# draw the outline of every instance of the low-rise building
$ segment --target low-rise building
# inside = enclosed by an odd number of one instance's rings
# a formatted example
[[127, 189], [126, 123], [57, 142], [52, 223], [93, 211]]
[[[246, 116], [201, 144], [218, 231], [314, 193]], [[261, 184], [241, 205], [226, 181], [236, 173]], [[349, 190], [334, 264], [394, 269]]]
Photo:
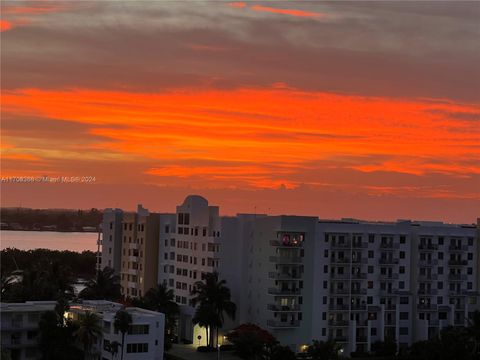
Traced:
[[[118, 352], [124, 351], [123, 360], [159, 360], [163, 359], [164, 343], [164, 329], [165, 319], [164, 314], [152, 311], [134, 307], [126, 307], [125, 310], [132, 316], [132, 322], [128, 331], [125, 336], [125, 343], [123, 347], [119, 347]], [[114, 325], [115, 313], [124, 307], [120, 304], [103, 300], [89, 300], [81, 303], [73, 304], [65, 315], [68, 319], [80, 320], [86, 312], [92, 312], [99, 316], [102, 329], [102, 337], [97, 339], [92, 348], [91, 352], [101, 359], [107, 360], [112, 358], [110, 351], [110, 346], [112, 342], [122, 343], [122, 334], [115, 329]]]
[[40, 355], [38, 347], [38, 335], [39, 321], [41, 317], [45, 312], [54, 310], [56, 302], [52, 301], [30, 301], [23, 303], [0, 303], [1, 325], [1, 348], [9, 351], [12, 359], [16, 360], [39, 359]]

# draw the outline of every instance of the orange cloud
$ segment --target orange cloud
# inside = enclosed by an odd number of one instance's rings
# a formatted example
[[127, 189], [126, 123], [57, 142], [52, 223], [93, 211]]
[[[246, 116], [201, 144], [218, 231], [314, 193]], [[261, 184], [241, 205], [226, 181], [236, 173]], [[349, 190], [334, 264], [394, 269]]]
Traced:
[[0, 20], [0, 32], [8, 31], [8, 30], [12, 29], [13, 26], [11, 22], [4, 20]]
[[288, 15], [298, 17], [318, 17], [325, 16], [325, 14], [316, 12], [305, 11], [293, 9], [283, 9], [258, 5], [254, 5], [250, 7], [250, 8], [255, 11], [261, 12], [265, 12], [277, 14]]
[[55, 12], [59, 12], [64, 11], [70, 8], [67, 3], [54, 3], [38, 2], [36, 3], [32, 3], [28, 6], [18, 6], [13, 3], [10, 5], [6, 5], [2, 6], [2, 13], [9, 15], [29, 15], [33, 14], [34, 15], [50, 13]]
[[[306, 92], [280, 87], [264, 89], [241, 89], [229, 91], [201, 90], [171, 91], [157, 94], [102, 91], [83, 89], [64, 91], [29, 89], [4, 92], [2, 111], [16, 117], [35, 116], [71, 121], [88, 125], [91, 134], [98, 140], [86, 148], [100, 158], [105, 154], [116, 154], [115, 161], [142, 159], [158, 166], [147, 166], [143, 172], [163, 182], [194, 181], [211, 186], [240, 186], [270, 188], [282, 186], [291, 188], [304, 184], [314, 184], [319, 181], [314, 174], [327, 166], [333, 171], [342, 167], [368, 172], [383, 171], [419, 175], [438, 173], [454, 176], [462, 176], [480, 173], [480, 130], [475, 121], [455, 119], [455, 114], [475, 114], [479, 112], [479, 105], [459, 104], [443, 101], [351, 96], [319, 92]], [[70, 150], [58, 148], [54, 155], [58, 157]], [[9, 138], [9, 143], [15, 144], [15, 138]], [[50, 156], [50, 152], [43, 151], [44, 157]]]
[[244, 2], [232, 2], [227, 4], [230, 5], [228, 6], [235, 8], [244, 8], [248, 5]]

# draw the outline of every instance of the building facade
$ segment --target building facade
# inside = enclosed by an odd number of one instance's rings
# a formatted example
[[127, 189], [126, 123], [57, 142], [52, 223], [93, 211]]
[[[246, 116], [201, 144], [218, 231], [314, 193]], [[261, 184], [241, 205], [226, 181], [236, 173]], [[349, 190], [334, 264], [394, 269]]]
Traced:
[[30, 301], [23, 303], [0, 303], [1, 327], [1, 348], [9, 351], [12, 359], [19, 360], [36, 359], [40, 358], [40, 353], [38, 348], [39, 324], [40, 318], [45, 312], [54, 310], [56, 303], [55, 301]]
[[[241, 323], [253, 322], [269, 330], [284, 344], [297, 351], [313, 339], [325, 340], [331, 338], [342, 344], [345, 352], [368, 351], [376, 340], [394, 339], [400, 347], [433, 337], [446, 325], [465, 325], [474, 310], [479, 309], [480, 266], [479, 225], [459, 225], [436, 222], [399, 221], [395, 222], [370, 222], [348, 219], [329, 221], [307, 216], [268, 216], [264, 214], [239, 214], [235, 216], [220, 216], [218, 207], [209, 205], [207, 200], [199, 196], [191, 195], [171, 214], [158, 214], [158, 232], [150, 237], [156, 244], [157, 269], [151, 271], [154, 276], [141, 292], [133, 293], [122, 281], [124, 295], [139, 296], [156, 283], [163, 283], [173, 290], [182, 313], [178, 331], [180, 338], [192, 341], [205, 332], [192, 324], [194, 309], [191, 305], [191, 292], [196, 281], [200, 281], [206, 273], [217, 271], [231, 289], [232, 299], [237, 305], [236, 321], [226, 321], [224, 332]], [[124, 213], [122, 221], [123, 227], [122, 256], [131, 239], [142, 239], [135, 233], [138, 229], [138, 215]], [[122, 278], [129, 273], [123, 271], [122, 259]], [[139, 260], [130, 258], [131, 263]]]
[[[146, 359], [159, 360], [163, 359], [164, 343], [164, 314], [134, 307], [126, 307], [125, 310], [132, 316], [132, 322], [128, 331], [125, 336], [125, 346], [118, 348], [119, 354], [123, 351], [123, 360], [133, 359], [138, 360]], [[66, 318], [76, 321], [80, 320], [88, 312], [94, 313], [99, 316], [102, 328], [102, 337], [98, 338], [92, 347], [91, 354], [102, 360], [107, 360], [112, 358], [110, 351], [110, 344], [115, 341], [122, 344], [122, 334], [114, 328], [114, 320], [116, 312], [124, 307], [120, 304], [102, 300], [90, 300], [80, 303], [72, 304], [69, 309], [65, 314]]]

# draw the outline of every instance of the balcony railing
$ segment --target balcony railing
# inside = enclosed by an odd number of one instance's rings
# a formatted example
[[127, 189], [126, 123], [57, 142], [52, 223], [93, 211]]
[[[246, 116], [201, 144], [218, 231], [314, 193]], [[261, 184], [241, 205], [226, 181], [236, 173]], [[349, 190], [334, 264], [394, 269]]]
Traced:
[[380, 246], [381, 249], [386, 249], [386, 250], [390, 249], [392, 250], [399, 249], [399, 244], [397, 243], [381, 243]]
[[269, 277], [270, 279], [281, 280], [295, 280], [300, 279], [303, 277], [299, 274], [294, 274], [296, 275], [286, 273], [276, 272], [269, 272]]
[[419, 275], [418, 278], [421, 281], [426, 281], [437, 280], [438, 276], [437, 274], [422, 274], [424, 275]]
[[431, 304], [427, 304], [429, 303], [423, 304], [421, 303], [417, 305], [417, 307], [418, 309], [424, 311], [437, 311], [437, 305]]
[[272, 320], [267, 320], [267, 326], [271, 328], [295, 328], [300, 326], [300, 322], [297, 320], [293, 320], [282, 322], [284, 321]]
[[433, 251], [438, 249], [438, 245], [434, 244], [420, 244], [418, 247], [419, 250], [424, 251]]
[[328, 322], [329, 326], [344, 327], [348, 326], [349, 322], [348, 320], [329, 320]]
[[437, 289], [419, 289], [418, 292], [418, 294], [423, 295], [437, 295], [438, 291]]
[[449, 260], [448, 262], [449, 266], [466, 266], [467, 264], [467, 260]]
[[302, 261], [304, 260], [300, 257], [294, 257], [276, 256], [270, 256], [269, 260], [272, 262], [280, 264], [296, 264], [304, 262]]
[[380, 274], [379, 278], [382, 280], [397, 279], [398, 279], [399, 275], [397, 273], [394, 273], [390, 274]]
[[449, 278], [450, 281], [463, 281], [467, 280], [467, 275], [465, 274], [449, 274], [448, 278]]
[[468, 246], [466, 245], [450, 245], [449, 247], [449, 251], [452, 252], [464, 252], [468, 250]]
[[335, 264], [335, 263], [338, 264], [348, 264], [350, 263], [350, 259], [345, 257], [343, 258], [333, 258], [332, 257], [331, 262]]
[[368, 248], [368, 243], [364, 242], [352, 242], [352, 248], [355, 249], [364, 249]]
[[434, 259], [430, 259], [432, 260], [421, 260], [418, 262], [419, 266], [428, 267], [438, 265], [438, 260]]
[[365, 289], [360, 289], [356, 288], [358, 289], [352, 289], [351, 292], [352, 295], [366, 295], [367, 290]]
[[272, 311], [279, 312], [296, 312], [300, 311], [300, 305], [287, 305], [271, 304], [267, 304], [267, 309]]
[[268, 294], [279, 295], [299, 295], [300, 293], [300, 289], [290, 289], [272, 288], [268, 288]]
[[349, 311], [349, 309], [350, 309], [348, 304], [330, 304], [329, 306], [329, 310], [334, 311]]
[[380, 258], [379, 261], [380, 264], [387, 265], [391, 265], [398, 264], [399, 260], [394, 258]]
[[342, 249], [351, 248], [350, 242], [332, 242], [331, 247], [334, 248], [338, 248]]
[[284, 243], [282, 241], [276, 240], [271, 240], [270, 243], [271, 246], [277, 247], [294, 248], [300, 248], [302, 243], [300, 243], [296, 245]]

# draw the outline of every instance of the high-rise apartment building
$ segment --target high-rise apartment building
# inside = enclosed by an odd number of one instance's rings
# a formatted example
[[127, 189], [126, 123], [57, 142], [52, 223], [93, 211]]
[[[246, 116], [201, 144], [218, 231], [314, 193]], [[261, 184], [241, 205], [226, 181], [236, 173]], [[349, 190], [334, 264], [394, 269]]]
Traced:
[[[253, 322], [269, 330], [284, 344], [298, 350], [313, 339], [325, 340], [331, 338], [342, 344], [345, 352], [368, 351], [374, 341], [392, 338], [401, 346], [432, 337], [443, 327], [449, 325], [464, 325], [474, 310], [480, 309], [479, 242], [479, 225], [457, 225], [434, 222], [399, 221], [395, 222], [368, 222], [349, 219], [329, 221], [303, 216], [269, 216], [262, 214], [241, 214], [221, 218], [218, 206], [211, 206], [201, 196], [188, 196], [173, 214], [151, 214], [156, 220], [149, 239], [156, 259], [150, 258], [148, 270], [140, 264], [146, 253], [124, 253], [134, 244], [142, 245], [140, 213], [122, 215], [122, 282], [124, 296], [140, 296], [157, 283], [164, 283], [173, 290], [182, 313], [179, 325], [179, 337], [192, 341], [205, 332], [192, 325], [194, 309], [191, 305], [191, 291], [196, 281], [202, 280], [205, 273], [216, 271], [226, 280], [238, 309], [236, 319], [225, 324], [225, 331], [240, 323]], [[138, 278], [124, 279], [133, 270], [142, 271], [143, 280], [152, 271], [148, 284]], [[142, 284], [142, 290], [134, 291], [134, 284]], [[123, 261], [130, 261], [129, 268], [123, 268]], [[104, 233], [104, 253], [107, 241]]]

